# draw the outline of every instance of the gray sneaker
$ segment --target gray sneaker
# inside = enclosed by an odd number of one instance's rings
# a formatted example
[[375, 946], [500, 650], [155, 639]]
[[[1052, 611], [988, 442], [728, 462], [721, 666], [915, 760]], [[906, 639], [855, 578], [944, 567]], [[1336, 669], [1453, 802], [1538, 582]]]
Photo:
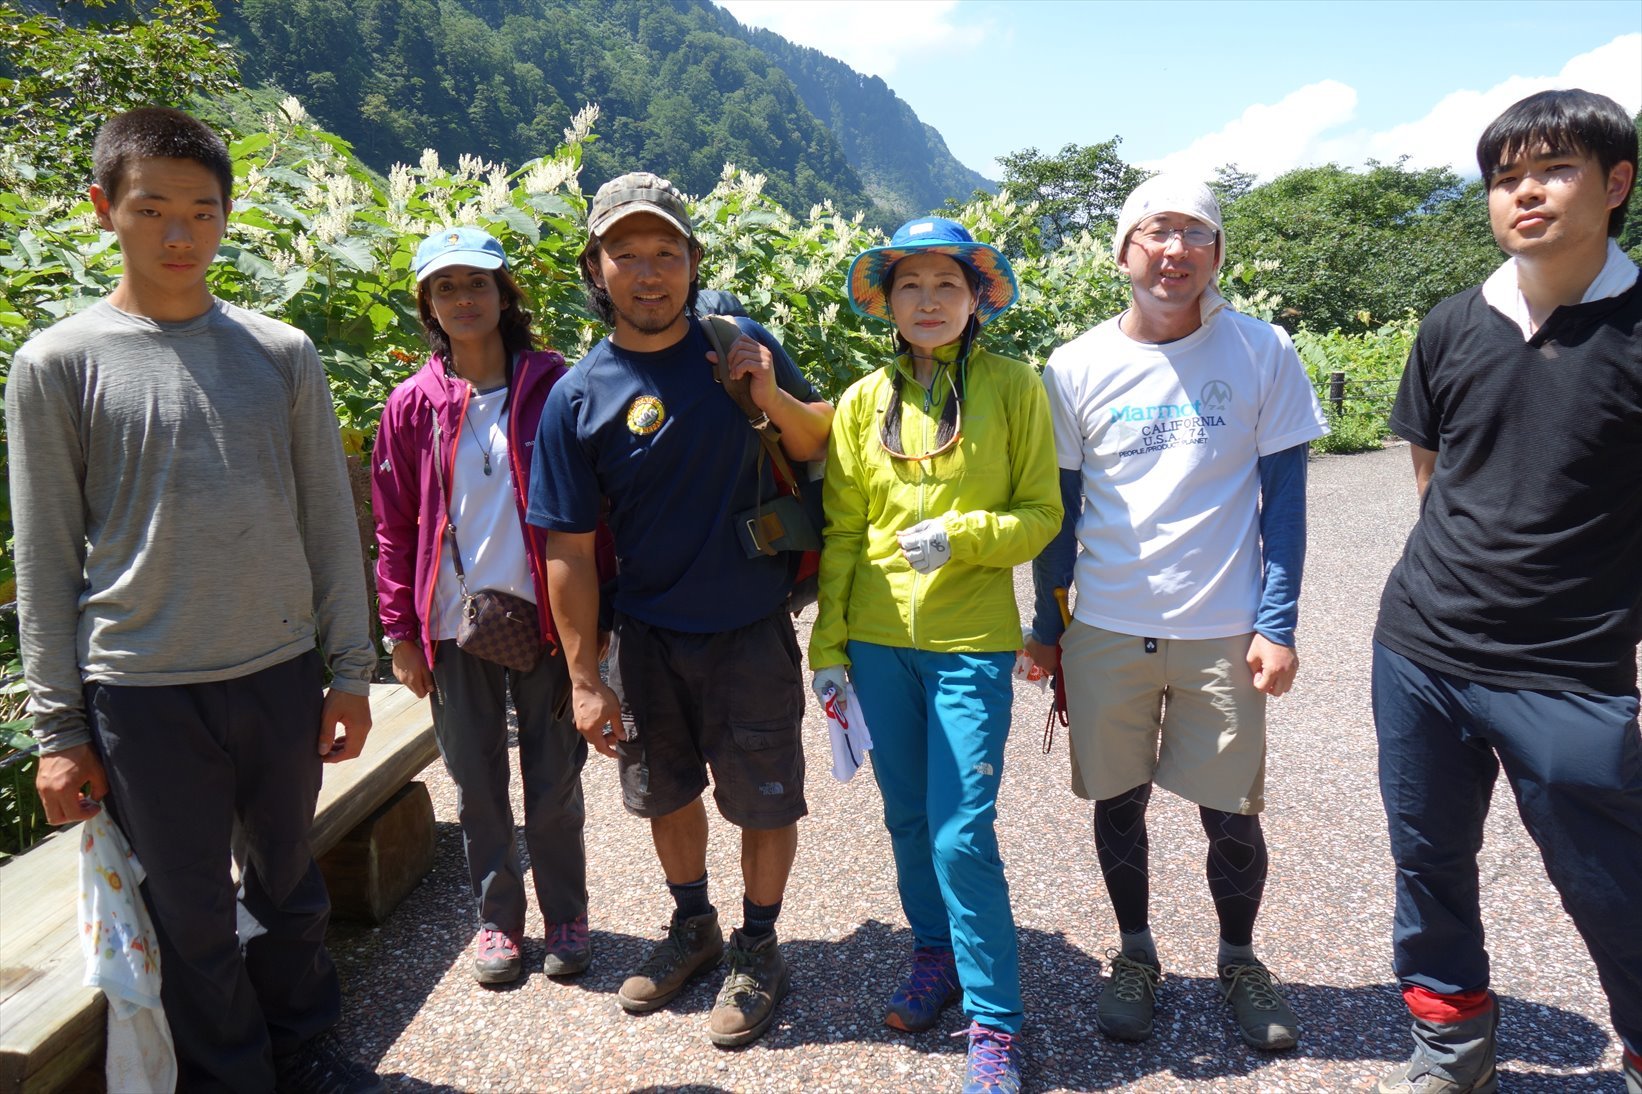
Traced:
[[1112, 949], [1107, 951], [1110, 971], [1110, 977], [1097, 1002], [1096, 1013], [1097, 1027], [1107, 1036], [1121, 1041], [1142, 1042], [1152, 1036], [1156, 989], [1161, 979], [1161, 967], [1139, 950], [1126, 954]]
[[752, 941], [738, 930], [733, 932], [728, 949], [729, 970], [709, 1019], [709, 1039], [720, 1047], [737, 1047], [753, 1041], [763, 1033], [773, 1019], [777, 1005], [789, 990], [789, 973], [774, 932]]
[[1499, 1017], [1499, 1002], [1495, 998], [1488, 1012], [1457, 1022], [1440, 1023], [1417, 1019], [1411, 1024], [1416, 1049], [1410, 1059], [1387, 1072], [1372, 1089], [1380, 1094], [1494, 1094], [1499, 1085], [1496, 1067], [1496, 1034]]
[[1293, 1011], [1278, 991], [1276, 979], [1259, 960], [1228, 964], [1220, 969], [1218, 987], [1223, 999], [1232, 1009], [1238, 1032], [1246, 1044], [1261, 1051], [1280, 1051], [1295, 1047], [1299, 1034], [1299, 1022]]
[[1630, 1052], [1622, 1048], [1623, 1055], [1622, 1062], [1622, 1070], [1627, 1094], [1642, 1094], [1642, 1055]]
[[675, 997], [692, 978], [716, 966], [722, 957], [724, 942], [716, 910], [681, 920], [675, 913], [665, 938], [658, 943], [638, 970], [624, 981], [617, 993], [617, 1001], [629, 1013], [645, 1013], [663, 1006]]

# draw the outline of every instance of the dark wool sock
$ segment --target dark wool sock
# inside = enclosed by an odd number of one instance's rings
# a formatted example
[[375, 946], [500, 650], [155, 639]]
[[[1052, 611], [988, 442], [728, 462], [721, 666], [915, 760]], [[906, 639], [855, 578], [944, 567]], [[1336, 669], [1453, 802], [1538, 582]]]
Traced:
[[668, 882], [668, 887], [677, 906], [676, 917], [681, 920], [712, 912], [714, 909], [708, 898], [708, 876], [705, 872], [700, 879], [694, 882], [679, 884]]
[[1220, 939], [1234, 947], [1249, 946], [1252, 942], [1252, 931], [1261, 903], [1268, 870], [1268, 854], [1258, 816], [1236, 814], [1200, 806], [1200, 818], [1209, 843], [1205, 873], [1220, 924]]
[[743, 914], [744, 924], [740, 931], [744, 937], [756, 939], [772, 934], [782, 906], [780, 899], [771, 905], [759, 905], [744, 896], [743, 903]]
[[1118, 925], [1122, 932], [1132, 935], [1149, 927], [1148, 837], [1145, 822], [1145, 814], [1151, 791], [1151, 784], [1143, 784], [1113, 798], [1096, 801], [1094, 812], [1094, 828], [1097, 854]]

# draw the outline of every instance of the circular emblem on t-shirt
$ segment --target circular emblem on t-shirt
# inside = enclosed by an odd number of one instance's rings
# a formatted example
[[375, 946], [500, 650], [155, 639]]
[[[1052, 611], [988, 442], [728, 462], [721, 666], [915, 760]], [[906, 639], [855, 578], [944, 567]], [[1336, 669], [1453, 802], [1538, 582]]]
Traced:
[[665, 408], [659, 399], [650, 395], [643, 395], [634, 399], [628, 410], [626, 417], [627, 426], [633, 434], [642, 436], [651, 434], [661, 427], [666, 418]]
[[1227, 409], [1233, 397], [1232, 391], [1229, 385], [1224, 380], [1215, 379], [1206, 383], [1200, 392], [1201, 412], [1221, 412]]

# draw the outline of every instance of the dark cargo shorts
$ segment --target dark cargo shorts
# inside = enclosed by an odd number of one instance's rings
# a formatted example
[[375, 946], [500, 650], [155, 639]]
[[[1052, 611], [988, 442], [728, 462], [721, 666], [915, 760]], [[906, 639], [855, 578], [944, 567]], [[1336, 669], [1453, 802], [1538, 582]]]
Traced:
[[609, 684], [622, 702], [623, 729], [630, 739], [617, 743], [624, 804], [632, 814], [650, 819], [665, 816], [689, 804], [706, 789], [710, 770], [716, 804], [725, 818], [742, 829], [772, 829], [787, 826], [806, 814], [801, 728], [804, 706], [800, 652], [789, 615], [782, 608], [760, 621], [732, 631], [698, 634], [670, 630], [617, 614], [609, 655]]

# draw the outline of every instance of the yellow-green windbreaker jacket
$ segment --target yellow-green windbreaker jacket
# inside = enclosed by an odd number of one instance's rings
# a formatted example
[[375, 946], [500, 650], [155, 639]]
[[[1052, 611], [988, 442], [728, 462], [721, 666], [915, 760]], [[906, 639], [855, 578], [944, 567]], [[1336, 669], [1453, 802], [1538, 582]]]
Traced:
[[[882, 448], [878, 423], [892, 391], [890, 368], [904, 373], [901, 402], [903, 451], [913, 455], [930, 451], [944, 401], [952, 396], [950, 383], [938, 372], [930, 395], [912, 379], [910, 361], [904, 357], [854, 383], [839, 400], [831, 431], [823, 493], [826, 521], [820, 564], [818, 612], [809, 647], [811, 669], [850, 663], [844, 644], [850, 639], [937, 652], [999, 652], [1020, 648], [1022, 635], [1011, 568], [1034, 558], [1058, 530], [1063, 516], [1047, 395], [1038, 374], [1027, 364], [977, 349], [971, 352], [957, 447], [924, 461], [893, 459]], [[895, 533], [937, 516], [945, 522], [952, 558], [930, 575], [913, 572], [900, 549]], [[956, 345], [936, 351], [939, 360], [950, 363], [956, 357]]]

